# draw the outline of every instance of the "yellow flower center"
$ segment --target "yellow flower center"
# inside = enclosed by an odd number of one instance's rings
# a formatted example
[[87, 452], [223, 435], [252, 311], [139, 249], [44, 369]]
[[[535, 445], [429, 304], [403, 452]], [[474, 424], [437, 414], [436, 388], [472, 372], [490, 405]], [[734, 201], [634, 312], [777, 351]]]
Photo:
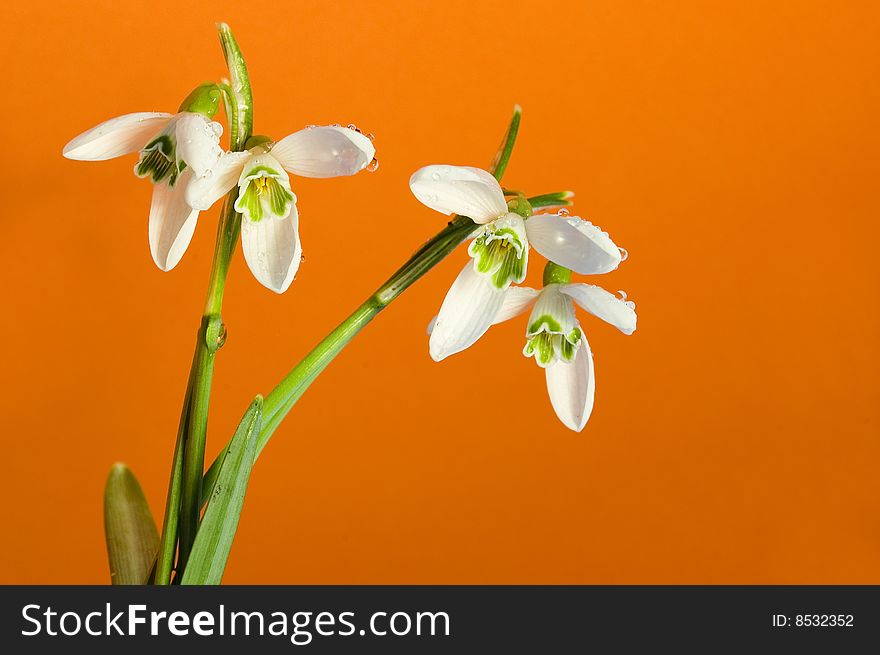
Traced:
[[254, 187], [255, 190], [258, 195], [262, 195], [265, 193], [269, 193], [270, 178], [262, 176], [251, 181], [251, 183]]

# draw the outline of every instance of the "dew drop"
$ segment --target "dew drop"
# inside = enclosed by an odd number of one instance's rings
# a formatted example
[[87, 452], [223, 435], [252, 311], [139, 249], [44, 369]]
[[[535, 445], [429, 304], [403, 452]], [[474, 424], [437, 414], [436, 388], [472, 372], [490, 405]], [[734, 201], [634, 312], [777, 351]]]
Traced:
[[349, 129], [357, 132], [360, 133], [361, 131], [355, 124], [351, 123], [347, 125], [348, 130]]
[[616, 292], [620, 295], [620, 299], [624, 301], [626, 301], [627, 297], [627, 294], [622, 290], [618, 290], [618, 292]]
[[634, 309], [635, 307], [635, 303], [632, 301], [625, 301], [626, 306], [630, 308], [630, 309]]
[[621, 261], [625, 261], [628, 257], [628, 252], [625, 248], [618, 247], [619, 252], [620, 250], [621, 256]]
[[561, 208], [558, 211], [558, 215], [562, 217], [567, 217], [571, 214], [570, 213], [567, 209]]
[[379, 160], [374, 157], [366, 167], [366, 170], [371, 173], [376, 171], [379, 167]]
[[225, 343], [227, 339], [228, 333], [227, 327], [225, 323], [222, 323], [218, 334], [216, 339], [217, 349], [221, 348]]

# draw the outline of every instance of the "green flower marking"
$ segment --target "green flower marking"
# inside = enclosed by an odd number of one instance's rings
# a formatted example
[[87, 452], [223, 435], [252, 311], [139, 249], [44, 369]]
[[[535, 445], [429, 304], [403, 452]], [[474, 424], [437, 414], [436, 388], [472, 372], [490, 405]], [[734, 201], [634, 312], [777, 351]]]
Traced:
[[235, 209], [246, 216], [251, 222], [256, 223], [262, 220], [266, 212], [280, 218], [285, 217], [289, 214], [290, 205], [294, 200], [294, 196], [285, 180], [281, 178], [279, 172], [265, 165], [260, 165], [249, 171], [247, 175], [248, 180], [245, 188], [240, 193], [235, 205]]
[[469, 248], [470, 255], [474, 258], [477, 270], [481, 273], [490, 275], [493, 285], [500, 289], [504, 289], [512, 282], [521, 283], [525, 278], [528, 254], [528, 250], [517, 232], [513, 228], [504, 227], [492, 231], [488, 231], [476, 238]]
[[139, 161], [135, 168], [135, 174], [142, 179], [148, 177], [157, 184], [167, 180], [169, 186], [173, 187], [179, 174], [186, 167], [183, 162], [177, 162], [176, 153], [176, 145], [172, 136], [167, 134], [161, 134], [149, 143], [141, 150]]
[[534, 356], [539, 365], [545, 367], [549, 365], [557, 358], [566, 362], [572, 362], [577, 352], [577, 347], [582, 336], [581, 329], [576, 327], [572, 331], [565, 335], [559, 332], [542, 331], [528, 338], [523, 354], [527, 356]]

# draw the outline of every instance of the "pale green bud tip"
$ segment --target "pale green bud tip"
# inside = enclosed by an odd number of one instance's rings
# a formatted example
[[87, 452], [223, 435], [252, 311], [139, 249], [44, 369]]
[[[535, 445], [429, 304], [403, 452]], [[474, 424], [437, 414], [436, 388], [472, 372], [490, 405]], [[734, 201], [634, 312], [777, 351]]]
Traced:
[[550, 261], [548, 261], [545, 267], [543, 275], [543, 285], [547, 286], [551, 284], [568, 284], [571, 280], [572, 271]]
[[517, 214], [523, 218], [529, 218], [532, 214], [532, 207], [528, 200], [523, 196], [518, 196], [507, 201], [507, 203], [510, 211]]
[[218, 23], [217, 27], [222, 48], [228, 65], [232, 63], [231, 60], [236, 59], [241, 59], [241, 52], [231, 29], [227, 23]]
[[199, 113], [210, 119], [214, 117], [219, 108], [219, 104], [222, 98], [222, 92], [219, 86], [213, 82], [205, 82], [194, 89], [184, 100], [179, 107], [179, 111], [186, 112]]

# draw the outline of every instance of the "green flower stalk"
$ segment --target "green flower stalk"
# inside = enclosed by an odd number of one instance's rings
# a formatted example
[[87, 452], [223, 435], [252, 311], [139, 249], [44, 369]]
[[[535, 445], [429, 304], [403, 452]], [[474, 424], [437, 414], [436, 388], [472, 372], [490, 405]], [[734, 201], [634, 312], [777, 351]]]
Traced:
[[[184, 570], [199, 527], [207, 423], [215, 355], [225, 342], [226, 330], [221, 314], [226, 280], [240, 230], [240, 215], [235, 211], [232, 200], [228, 200], [221, 211], [206, 303], [196, 342], [188, 386], [189, 396], [185, 399], [174, 457], [161, 544], [155, 578], [156, 584], [167, 584], [170, 580], [175, 537], [178, 541], [178, 570]], [[246, 65], [237, 43], [228, 26], [222, 23], [219, 27], [220, 39], [232, 82], [223, 85], [226, 107], [230, 125], [230, 141], [233, 151], [240, 150], [248, 140], [253, 123], [252, 96]], [[179, 516], [175, 516], [175, 507], [179, 499]]]

